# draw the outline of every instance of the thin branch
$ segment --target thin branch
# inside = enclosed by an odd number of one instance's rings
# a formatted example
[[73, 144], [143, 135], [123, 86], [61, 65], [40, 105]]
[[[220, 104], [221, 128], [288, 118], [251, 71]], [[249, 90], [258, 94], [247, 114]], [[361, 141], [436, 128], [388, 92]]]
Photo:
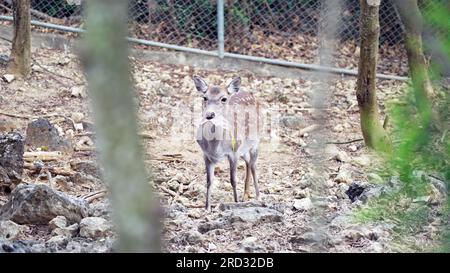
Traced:
[[336, 145], [344, 144], [348, 144], [361, 141], [365, 140], [362, 138], [358, 138], [360, 139], [356, 139], [342, 142], [326, 142], [326, 144], [338, 144]]

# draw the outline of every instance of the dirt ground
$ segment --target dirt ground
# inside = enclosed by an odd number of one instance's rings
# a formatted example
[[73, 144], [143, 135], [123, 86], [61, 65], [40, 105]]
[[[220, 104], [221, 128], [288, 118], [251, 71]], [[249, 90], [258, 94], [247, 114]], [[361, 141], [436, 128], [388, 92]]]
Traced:
[[[317, 196], [311, 175], [318, 166], [312, 159], [314, 152], [311, 148], [318, 136], [313, 131], [300, 136], [300, 130], [313, 125], [311, 99], [317, 80], [299, 73], [298, 78], [261, 77], [249, 71], [206, 71], [199, 68], [148, 62], [132, 58], [140, 127], [143, 138], [143, 144], [146, 163], [154, 178], [154, 187], [168, 211], [163, 237], [168, 252], [307, 252], [317, 250], [314, 238], [317, 215], [305, 200], [320, 200], [323, 204], [323, 222], [319, 222], [326, 234], [322, 251], [339, 252], [382, 252], [397, 251], [393, 244], [394, 237], [392, 223], [363, 224], [354, 221], [351, 211], [361, 206], [361, 202], [352, 202], [345, 193], [352, 182], [367, 183], [376, 171], [377, 160], [363, 145], [361, 141], [340, 145], [326, 144], [321, 175], [326, 188]], [[278, 134], [280, 138], [278, 145], [266, 139], [261, 142], [258, 168], [263, 207], [279, 213], [282, 219], [227, 221], [236, 218], [235, 208], [223, 209], [220, 204], [233, 203], [227, 163], [223, 162], [215, 169], [216, 179], [213, 194], [213, 211], [207, 214], [202, 207], [205, 201], [206, 181], [201, 150], [194, 139], [174, 140], [170, 134], [178, 116], [173, 108], [181, 105], [190, 107], [202, 99], [196, 92], [191, 78], [193, 74], [201, 75], [210, 82], [222, 85], [236, 75], [241, 75], [243, 88], [254, 93], [258, 100], [279, 109], [280, 118]], [[95, 142], [88, 94], [83, 74], [76, 56], [72, 53], [46, 49], [33, 49], [34, 62], [32, 74], [26, 80], [16, 80], [11, 83], [1, 82], [0, 97], [0, 119], [12, 122], [18, 132], [25, 134], [27, 124], [35, 117], [50, 116], [49, 120], [59, 129], [60, 134], [72, 143], [74, 151], [65, 155], [63, 160], [46, 162], [47, 166], [70, 167], [69, 162], [74, 159], [96, 160], [91, 141]], [[325, 141], [346, 141], [360, 138], [358, 109], [355, 93], [356, 78], [352, 77], [336, 77], [331, 85], [329, 103], [326, 110], [328, 118], [323, 124]], [[80, 197], [105, 189], [105, 184], [97, 180], [65, 185], [52, 185], [48, 179], [25, 170], [23, 183], [47, 183], [58, 190]], [[404, 83], [392, 81], [378, 81], [378, 94], [382, 112], [386, 100], [398, 97]], [[31, 226], [21, 239], [43, 242], [51, 238], [48, 226]], [[238, 195], [242, 198], [244, 165], [242, 161], [238, 169]], [[107, 210], [106, 196], [92, 201], [91, 206]], [[0, 56], [9, 56], [9, 43], [0, 40]], [[0, 194], [0, 206], [8, 200], [8, 194]], [[433, 240], [427, 237], [420, 248], [431, 245]], [[57, 247], [55, 251], [71, 251], [64, 246]], [[0, 67], [0, 75], [5, 74], [5, 62]], [[106, 248], [95, 249], [91, 251], [110, 251]], [[77, 123], [83, 124], [83, 128], [74, 128]], [[106, 238], [98, 238], [102, 243]]]

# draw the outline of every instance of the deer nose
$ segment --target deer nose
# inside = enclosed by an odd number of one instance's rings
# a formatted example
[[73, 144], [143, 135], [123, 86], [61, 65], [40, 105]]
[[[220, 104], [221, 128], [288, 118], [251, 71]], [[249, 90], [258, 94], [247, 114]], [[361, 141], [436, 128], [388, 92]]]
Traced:
[[214, 118], [215, 117], [215, 113], [213, 112], [207, 112], [206, 115], [205, 114], [207, 120], [210, 120]]

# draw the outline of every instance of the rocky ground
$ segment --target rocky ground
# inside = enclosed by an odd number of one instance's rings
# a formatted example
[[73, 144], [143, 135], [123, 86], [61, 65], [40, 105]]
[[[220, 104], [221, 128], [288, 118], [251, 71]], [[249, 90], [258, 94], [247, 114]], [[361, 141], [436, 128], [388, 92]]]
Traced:
[[[307, 252], [311, 251], [356, 252], [423, 251], [434, 246], [440, 223], [431, 221], [426, 225], [436, 227], [421, 229], [411, 236], [411, 243], [399, 249], [396, 239], [395, 221], [370, 222], [363, 224], [354, 217], [354, 212], [374, 196], [397, 186], [396, 180], [383, 178], [377, 174], [380, 159], [366, 149], [361, 141], [345, 144], [330, 144], [325, 146], [321, 163], [323, 190], [318, 192], [312, 174], [317, 171], [312, 148], [318, 137], [313, 128], [311, 98], [318, 80], [300, 73], [297, 79], [258, 76], [249, 71], [205, 71], [195, 67], [169, 65], [132, 59], [140, 126], [146, 163], [154, 177], [153, 186], [167, 212], [162, 235], [168, 252]], [[33, 73], [25, 80], [3, 78], [1, 82], [0, 97], [0, 204], [0, 252], [110, 252], [115, 238], [106, 192], [96, 161], [93, 124], [83, 72], [74, 53], [43, 49], [34, 49]], [[201, 99], [195, 91], [191, 78], [194, 73], [200, 75], [212, 83], [223, 84], [234, 76], [241, 75], [244, 89], [252, 91], [261, 102], [277, 108], [279, 115], [279, 142], [275, 145], [272, 139], [263, 139], [258, 164], [262, 202], [233, 204], [227, 164], [223, 163], [217, 167], [212, 212], [207, 214], [203, 209], [206, 183], [201, 152], [193, 138], [174, 138], [174, 128], [189, 130], [190, 126], [176, 127], [182, 117], [177, 109], [200, 103]], [[360, 138], [358, 109], [355, 94], [355, 78], [339, 78], [332, 81], [327, 112], [329, 118], [323, 124], [326, 141], [346, 141]], [[391, 81], [379, 81], [378, 86], [382, 112], [386, 101], [396, 101], [401, 92], [403, 83]], [[5, 61], [9, 53], [9, 44], [1, 40], [0, 47], [1, 62], [0, 75], [5, 75]], [[439, 203], [425, 201], [426, 205], [437, 210]], [[244, 183], [238, 183], [238, 195], [242, 196]], [[243, 161], [238, 169], [239, 177], [243, 176]], [[318, 234], [316, 227], [323, 229], [323, 235]]]

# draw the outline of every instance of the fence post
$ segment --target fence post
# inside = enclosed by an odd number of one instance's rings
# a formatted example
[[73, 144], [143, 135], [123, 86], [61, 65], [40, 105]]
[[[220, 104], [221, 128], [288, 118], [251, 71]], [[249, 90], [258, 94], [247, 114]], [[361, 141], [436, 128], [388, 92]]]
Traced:
[[223, 59], [224, 55], [224, 0], [217, 0], [217, 10], [218, 34], [218, 50], [219, 58]]

